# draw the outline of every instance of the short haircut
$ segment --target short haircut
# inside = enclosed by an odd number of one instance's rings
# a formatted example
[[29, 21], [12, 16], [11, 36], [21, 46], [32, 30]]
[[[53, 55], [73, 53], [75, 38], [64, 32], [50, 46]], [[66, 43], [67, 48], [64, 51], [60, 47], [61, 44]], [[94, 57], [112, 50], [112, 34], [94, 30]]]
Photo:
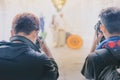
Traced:
[[22, 32], [26, 34], [27, 35], [29, 35], [32, 31], [36, 30], [34, 31], [38, 31], [39, 29], [39, 21], [38, 17], [31, 13], [20, 13], [22, 14], [17, 14], [14, 18], [12, 24], [12, 30], [14, 30], [15, 34], [20, 33], [18, 32]]
[[112, 7], [108, 7], [110, 8], [103, 9], [100, 14], [99, 16], [101, 20], [101, 21], [106, 28], [110, 34], [119, 33], [120, 33], [120, 8]]

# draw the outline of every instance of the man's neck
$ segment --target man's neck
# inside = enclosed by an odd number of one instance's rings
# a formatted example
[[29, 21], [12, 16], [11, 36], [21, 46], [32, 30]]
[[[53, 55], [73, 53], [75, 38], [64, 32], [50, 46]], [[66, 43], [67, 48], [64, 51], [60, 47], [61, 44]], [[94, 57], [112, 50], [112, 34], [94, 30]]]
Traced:
[[34, 43], [34, 41], [32, 37], [30, 36], [32, 35], [27, 35], [23, 33], [19, 33], [15, 35], [26, 37], [24, 38], [26, 38], [30, 40]]
[[116, 33], [114, 34], [110, 34], [106, 37], [108, 38], [116, 36], [120, 36], [120, 34]]

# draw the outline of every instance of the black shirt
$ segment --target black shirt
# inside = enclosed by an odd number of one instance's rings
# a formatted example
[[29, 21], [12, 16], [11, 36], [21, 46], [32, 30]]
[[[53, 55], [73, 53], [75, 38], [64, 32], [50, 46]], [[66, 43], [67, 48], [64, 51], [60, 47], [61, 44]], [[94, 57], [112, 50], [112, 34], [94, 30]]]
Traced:
[[[55, 61], [53, 60], [55, 59], [49, 59], [43, 52], [39, 51], [31, 41], [21, 36], [16, 36], [18, 37], [14, 37], [16, 38], [10, 41], [12, 42], [0, 42], [0, 80], [57, 80], [57, 79], [59, 75], [58, 71], [58, 67]], [[19, 41], [21, 41], [21, 43], [13, 43], [14, 40]]]

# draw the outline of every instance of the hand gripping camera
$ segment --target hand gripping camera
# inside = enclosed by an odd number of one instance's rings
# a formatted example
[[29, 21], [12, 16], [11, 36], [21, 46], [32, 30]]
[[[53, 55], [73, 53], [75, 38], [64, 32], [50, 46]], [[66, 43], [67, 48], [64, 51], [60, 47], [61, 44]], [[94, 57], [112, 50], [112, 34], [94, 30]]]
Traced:
[[[101, 24], [100, 20], [99, 20], [94, 27], [94, 28], [97, 33], [97, 38], [99, 34], [103, 32], [100, 30], [100, 26]], [[100, 41], [101, 42], [105, 40], [105, 37], [103, 36]]]

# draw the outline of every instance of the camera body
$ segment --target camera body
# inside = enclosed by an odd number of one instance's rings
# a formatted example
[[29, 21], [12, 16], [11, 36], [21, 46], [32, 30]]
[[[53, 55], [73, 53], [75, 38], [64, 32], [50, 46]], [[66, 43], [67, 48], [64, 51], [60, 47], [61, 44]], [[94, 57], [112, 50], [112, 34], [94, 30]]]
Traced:
[[[99, 34], [103, 32], [100, 30], [100, 26], [101, 24], [100, 20], [99, 20], [94, 27], [94, 28], [97, 33], [97, 38]], [[100, 41], [101, 42], [105, 40], [105, 37], [103, 36]]]
[[41, 48], [39, 41], [40, 40], [41, 40], [43, 45], [44, 41], [42, 37], [40, 36], [39, 35], [36, 41], [36, 46], [39, 48]]
[[94, 28], [96, 32], [97, 31], [98, 34], [103, 32], [100, 30], [100, 26], [101, 24], [100, 19], [95, 26]]

